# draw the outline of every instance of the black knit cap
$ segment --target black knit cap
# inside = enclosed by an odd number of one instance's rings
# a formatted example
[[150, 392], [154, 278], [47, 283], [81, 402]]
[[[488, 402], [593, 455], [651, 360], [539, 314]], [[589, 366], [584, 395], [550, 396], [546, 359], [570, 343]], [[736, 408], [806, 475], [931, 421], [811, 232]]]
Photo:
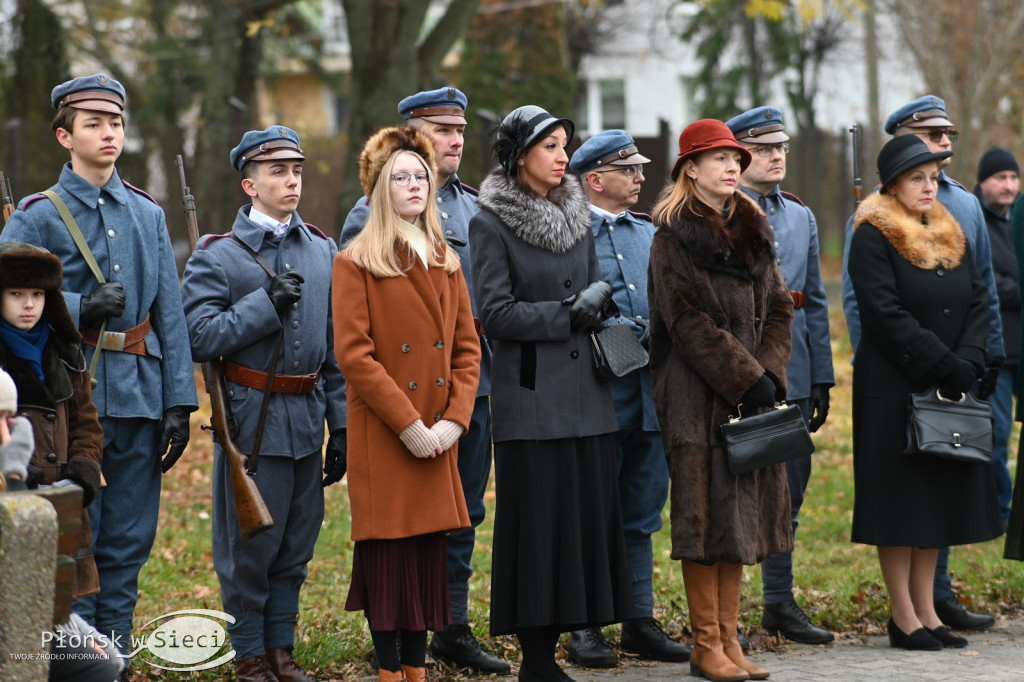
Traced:
[[948, 151], [934, 153], [930, 151], [926, 143], [916, 135], [905, 135], [892, 138], [880, 150], [877, 160], [877, 169], [883, 191], [896, 181], [901, 174], [926, 163], [942, 160], [952, 156], [954, 152]]
[[1019, 175], [1020, 171], [1019, 164], [1011, 153], [1005, 149], [997, 146], [993, 146], [983, 154], [979, 161], [977, 182], [980, 183], [992, 176], [1003, 171], [1013, 171]]

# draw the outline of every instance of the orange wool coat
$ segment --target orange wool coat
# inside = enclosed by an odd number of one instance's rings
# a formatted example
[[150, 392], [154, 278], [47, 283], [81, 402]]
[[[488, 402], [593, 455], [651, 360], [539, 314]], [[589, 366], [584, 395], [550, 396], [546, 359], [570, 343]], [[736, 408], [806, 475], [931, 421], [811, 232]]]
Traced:
[[457, 466], [457, 444], [436, 458], [418, 459], [404, 445], [397, 435], [419, 418], [429, 427], [442, 419], [453, 421], [468, 429], [475, 402], [481, 353], [466, 284], [461, 269], [451, 274], [416, 263], [404, 277], [377, 278], [355, 265], [344, 251], [334, 261], [332, 291], [335, 354], [347, 382], [348, 491], [350, 496], [353, 540], [393, 539], [468, 527], [470, 523]]

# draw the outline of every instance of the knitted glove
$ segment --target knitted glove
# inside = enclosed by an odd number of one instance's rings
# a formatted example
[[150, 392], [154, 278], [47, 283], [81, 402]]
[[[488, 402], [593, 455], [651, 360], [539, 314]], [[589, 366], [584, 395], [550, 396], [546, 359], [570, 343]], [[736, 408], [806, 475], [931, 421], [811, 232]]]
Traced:
[[463, 427], [457, 423], [449, 420], [440, 420], [430, 430], [437, 435], [442, 451], [447, 451], [453, 446], [464, 433]]
[[16, 417], [10, 425], [10, 439], [0, 446], [0, 473], [6, 478], [14, 477], [24, 481], [28, 478], [28, 464], [32, 457], [35, 447], [32, 426], [29, 420], [25, 417]]
[[400, 439], [413, 455], [419, 458], [432, 458], [438, 456], [440, 445], [438, 436], [427, 427], [420, 418], [418, 419], [399, 434]]

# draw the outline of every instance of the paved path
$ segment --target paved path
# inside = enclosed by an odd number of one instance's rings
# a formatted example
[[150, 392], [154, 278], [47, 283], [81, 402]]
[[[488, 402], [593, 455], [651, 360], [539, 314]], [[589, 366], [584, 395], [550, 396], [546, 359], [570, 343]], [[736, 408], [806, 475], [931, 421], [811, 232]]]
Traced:
[[[983, 681], [1024, 681], [1024, 620], [1001, 620], [985, 633], [964, 633], [971, 643], [964, 649], [948, 649], [938, 652], [919, 652], [890, 648], [887, 637], [847, 638], [825, 646], [784, 645], [782, 650], [774, 652], [754, 652], [749, 658], [772, 671], [768, 682], [793, 682], [832, 680], [836, 682]], [[632, 662], [611, 670], [597, 671], [568, 666], [564, 669], [577, 682], [656, 682], [691, 679], [688, 664], [646, 663]], [[375, 676], [361, 678], [367, 682], [377, 680]], [[515, 677], [495, 678], [511, 682]], [[467, 679], [496, 679], [481, 677]]]

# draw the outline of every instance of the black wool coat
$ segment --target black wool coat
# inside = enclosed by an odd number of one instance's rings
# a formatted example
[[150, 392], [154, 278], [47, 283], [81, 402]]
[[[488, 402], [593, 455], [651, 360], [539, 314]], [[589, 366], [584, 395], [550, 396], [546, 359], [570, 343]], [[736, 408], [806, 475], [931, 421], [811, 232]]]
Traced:
[[906, 406], [908, 393], [923, 391], [937, 383], [936, 364], [950, 351], [973, 363], [979, 372], [984, 365], [986, 340], [989, 327], [989, 293], [977, 270], [964, 233], [947, 209], [936, 201], [925, 225], [890, 195], [873, 195], [862, 203], [854, 217], [854, 233], [850, 241], [849, 272], [859, 307], [863, 333], [854, 360], [854, 444], [855, 498], [852, 540], [865, 544], [933, 548], [992, 539], [1003, 533], [991, 467], [902, 454], [906, 444]]
[[784, 465], [776, 465], [736, 477], [728, 471], [720, 430], [746, 392], [766, 373], [774, 382], [779, 400], [786, 396], [786, 367], [791, 349], [792, 297], [777, 266], [769, 224], [757, 205], [738, 192], [732, 198], [738, 208], [729, 223], [704, 206], [705, 217], [687, 212], [672, 224], [660, 225], [652, 244], [648, 283], [651, 318], [651, 365], [654, 395], [671, 477], [672, 559], [753, 564], [774, 553], [793, 550], [789, 491]]

